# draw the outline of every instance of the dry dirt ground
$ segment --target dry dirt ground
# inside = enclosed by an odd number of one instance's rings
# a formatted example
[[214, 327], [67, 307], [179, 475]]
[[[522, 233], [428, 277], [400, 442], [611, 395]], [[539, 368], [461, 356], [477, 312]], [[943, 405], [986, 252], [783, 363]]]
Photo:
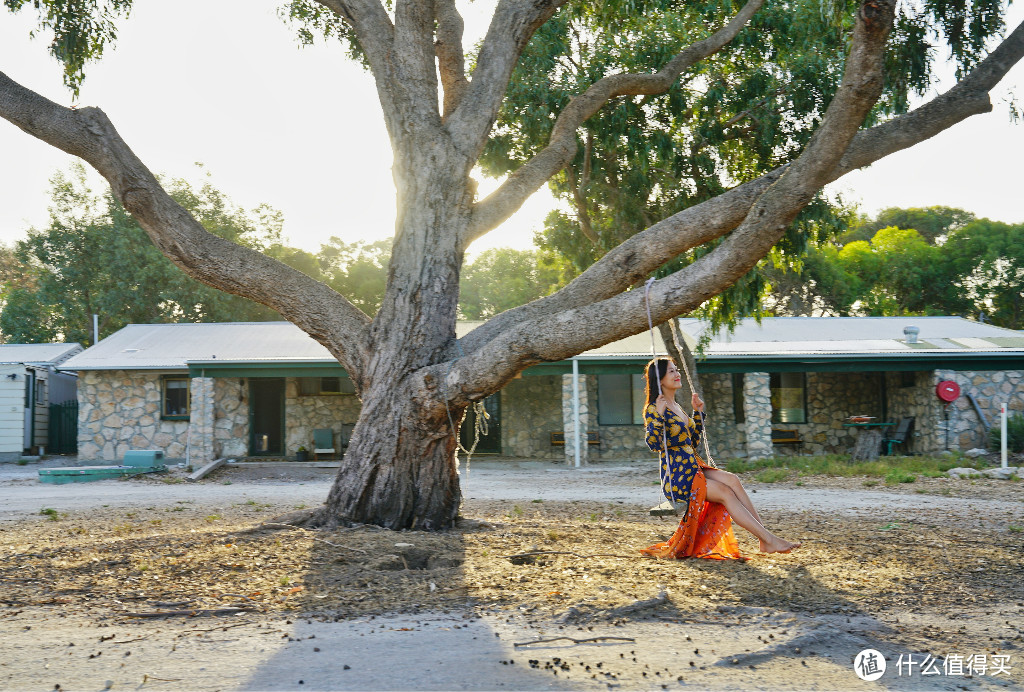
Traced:
[[[910, 485], [864, 487], [865, 478], [802, 478], [801, 485], [744, 481], [770, 529], [806, 545], [790, 555], [759, 556], [753, 537], [736, 527], [746, 561], [659, 561], [639, 558], [637, 549], [668, 537], [676, 520], [651, 517], [646, 509], [657, 500], [654, 471], [647, 463], [573, 470], [547, 464], [476, 464], [467, 480], [462, 524], [446, 533], [394, 532], [367, 526], [319, 533], [272, 524], [275, 517], [325, 497], [332, 471], [305, 466], [228, 466], [198, 484], [181, 484], [179, 475], [41, 488], [28, 474], [0, 473], [0, 643], [0, 689], [292, 690], [359, 689], [1024, 689], [1024, 482], [922, 478]], [[865, 683], [854, 674], [853, 660], [864, 648], [881, 651], [889, 667], [880, 680]], [[930, 655], [938, 660], [933, 668], [919, 666]]]

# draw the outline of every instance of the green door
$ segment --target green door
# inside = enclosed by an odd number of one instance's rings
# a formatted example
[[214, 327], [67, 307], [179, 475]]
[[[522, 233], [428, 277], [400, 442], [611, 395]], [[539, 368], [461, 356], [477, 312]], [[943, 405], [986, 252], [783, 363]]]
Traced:
[[281, 378], [249, 378], [250, 420], [250, 454], [254, 456], [281, 456], [285, 454], [284, 443], [285, 415], [285, 380]]

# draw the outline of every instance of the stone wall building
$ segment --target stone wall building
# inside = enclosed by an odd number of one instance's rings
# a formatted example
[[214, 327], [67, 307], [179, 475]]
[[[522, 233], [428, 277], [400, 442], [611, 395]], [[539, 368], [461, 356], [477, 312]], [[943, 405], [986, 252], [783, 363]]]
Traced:
[[[889, 432], [902, 420], [913, 418], [913, 432], [897, 451], [927, 453], [984, 446], [1002, 403], [1012, 412], [1024, 413], [1024, 335], [958, 318], [913, 318], [916, 332], [907, 318], [775, 318], [743, 322], [731, 333], [710, 338], [697, 367], [706, 399], [711, 452], [719, 460], [799, 453], [850, 453], [862, 429], [850, 425], [850, 416], [865, 416]], [[330, 429], [340, 455], [361, 409], [346, 374], [322, 347], [290, 323], [130, 325], [65, 363], [62, 368], [80, 373], [78, 442], [81, 459], [116, 461], [129, 449], [162, 449], [167, 458], [200, 462], [222, 457], [294, 457], [302, 446], [312, 450], [313, 430]], [[570, 464], [651, 459], [642, 431], [643, 369], [650, 356], [650, 336], [641, 334], [565, 361], [534, 366], [483, 402], [488, 416], [477, 429], [477, 411], [469, 410], [461, 433], [467, 449], [476, 441], [476, 453]], [[704, 326], [695, 320], [679, 321], [690, 347], [696, 346]], [[795, 431], [803, 447], [773, 445], [772, 430]], [[962, 394], [949, 404], [935, 394], [940, 382], [955, 382]], [[462, 323], [457, 333], [466, 334], [476, 324]]]

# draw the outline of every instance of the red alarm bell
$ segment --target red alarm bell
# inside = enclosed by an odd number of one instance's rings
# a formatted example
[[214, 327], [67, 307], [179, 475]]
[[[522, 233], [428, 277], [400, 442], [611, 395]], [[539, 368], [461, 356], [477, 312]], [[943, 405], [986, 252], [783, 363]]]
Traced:
[[950, 381], [940, 381], [936, 388], [936, 393], [939, 399], [947, 403], [950, 403], [956, 400], [959, 396], [961, 391], [959, 386], [956, 382]]

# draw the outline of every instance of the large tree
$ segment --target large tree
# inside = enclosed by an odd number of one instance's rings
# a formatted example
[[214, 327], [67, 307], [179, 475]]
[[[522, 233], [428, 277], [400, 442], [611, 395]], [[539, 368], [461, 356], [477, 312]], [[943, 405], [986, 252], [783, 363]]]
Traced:
[[[577, 129], [612, 100], [657, 95], [738, 37], [765, 1], [751, 0], [721, 27], [702, 27], [654, 73], [596, 74], [555, 116], [548, 143], [484, 199], [478, 199], [471, 174], [489, 138], [517, 62], [534, 33], [557, 13], [566, 0], [499, 0], [486, 35], [467, 72], [460, 14], [453, 0], [395, 0], [386, 7], [377, 0], [295, 0], [294, 15], [349, 38], [373, 76], [393, 149], [398, 211], [387, 286], [380, 310], [372, 318], [326, 285], [263, 254], [211, 234], [167, 194], [99, 108], [65, 109], [0, 74], [0, 114], [30, 134], [86, 160], [108, 180], [116, 198], [145, 228], [156, 246], [189, 274], [210, 285], [270, 306], [326, 346], [353, 378], [363, 407], [345, 459], [324, 506], [313, 513], [311, 523], [368, 522], [390, 527], [442, 528], [452, 525], [461, 504], [451, 418], [458, 420], [467, 405], [496, 391], [529, 365], [561, 359], [646, 329], [643, 291], [628, 290], [662, 265], [700, 245], [719, 241], [712, 251], [657, 282], [651, 292], [652, 316], [658, 323], [691, 310], [726, 289], [772, 250], [790, 223], [825, 184], [991, 108], [989, 92], [1024, 53], [1024, 27], [1018, 28], [950, 90], [909, 113], [861, 130], [883, 90], [886, 42], [896, 17], [895, 0], [866, 0], [850, 18], [842, 82], [800, 154], [785, 164], [656, 222], [619, 244], [563, 288], [549, 296], [499, 314], [461, 339], [455, 337], [459, 278], [466, 246], [510, 217], [530, 195], [575, 158]], [[44, 22], [57, 32], [54, 48], [74, 73], [112, 34], [113, 15], [129, 7], [130, 0], [39, 1]], [[632, 21], [643, 17], [644, 3], [593, 3]], [[978, 3], [978, 21], [999, 23], [998, 3]], [[962, 3], [950, 3], [950, 25], [963, 29], [968, 16]], [[16, 9], [29, 0], [5, 0]]]

